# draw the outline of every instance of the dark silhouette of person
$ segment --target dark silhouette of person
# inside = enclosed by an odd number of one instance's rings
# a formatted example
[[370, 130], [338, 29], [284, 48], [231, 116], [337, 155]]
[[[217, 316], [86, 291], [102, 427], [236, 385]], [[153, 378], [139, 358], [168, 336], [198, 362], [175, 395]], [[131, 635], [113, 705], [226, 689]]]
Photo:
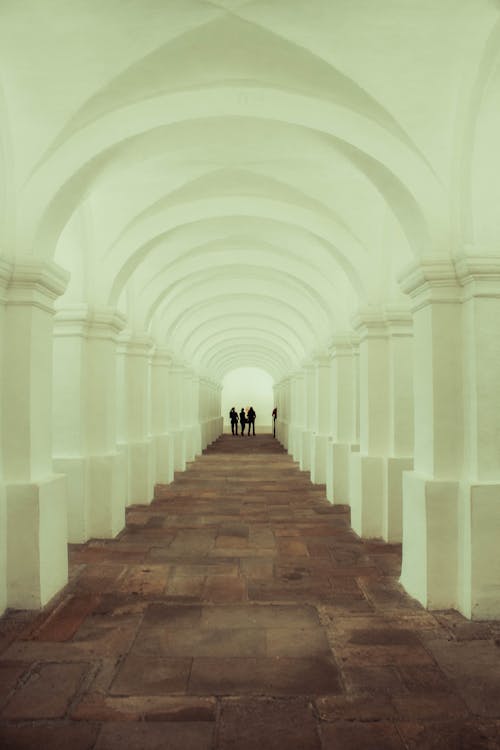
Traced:
[[276, 427], [277, 411], [277, 407], [275, 407], [272, 412], [273, 424], [273, 435], [275, 438], [276, 434]]
[[239, 416], [241, 427], [241, 435], [244, 435], [246, 420], [247, 422], [245, 411], [243, 407], [240, 412]]
[[233, 406], [230, 411], [229, 414], [231, 425], [232, 434], [234, 435], [238, 435], [238, 414], [236, 411], [235, 407]]
[[251, 433], [251, 430], [253, 430], [253, 435], [255, 435], [255, 425], [256, 413], [251, 405], [248, 411], [247, 418], [247, 420], [249, 425], [248, 428], [248, 435], [252, 434]]

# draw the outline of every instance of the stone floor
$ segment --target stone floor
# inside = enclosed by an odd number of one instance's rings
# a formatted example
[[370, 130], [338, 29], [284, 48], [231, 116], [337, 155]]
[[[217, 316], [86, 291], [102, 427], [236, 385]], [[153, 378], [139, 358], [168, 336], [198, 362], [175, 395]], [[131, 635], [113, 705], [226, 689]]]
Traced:
[[70, 548], [71, 580], [64, 592], [41, 613], [9, 612], [0, 620], [0, 748], [45, 750], [324, 750], [426, 748], [500, 748], [500, 623], [470, 623], [454, 612], [427, 612], [403, 593], [398, 583], [400, 546], [359, 540], [349, 527], [349, 507], [327, 504], [323, 487], [314, 486], [270, 435], [243, 438], [224, 435], [169, 486], [159, 486], [152, 505], [129, 508], [126, 529], [116, 540], [91, 542]]

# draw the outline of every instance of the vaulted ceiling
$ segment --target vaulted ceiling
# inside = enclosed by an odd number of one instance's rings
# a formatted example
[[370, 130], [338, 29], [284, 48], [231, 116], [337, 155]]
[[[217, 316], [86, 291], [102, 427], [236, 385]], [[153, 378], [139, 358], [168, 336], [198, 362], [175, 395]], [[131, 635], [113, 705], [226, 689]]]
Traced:
[[500, 4], [493, 0], [159, 0], [0, 0], [1, 246], [5, 257], [30, 254], [54, 260], [71, 272], [71, 282], [59, 305], [113, 306], [126, 313], [132, 332], [148, 333], [179, 360], [218, 379], [240, 363], [263, 367], [277, 379], [329, 345], [333, 335], [347, 331], [358, 308], [406, 305], [396, 280], [400, 271], [420, 257], [444, 258], [474, 248], [487, 253], [500, 246], [498, 163], [490, 155], [500, 131]]

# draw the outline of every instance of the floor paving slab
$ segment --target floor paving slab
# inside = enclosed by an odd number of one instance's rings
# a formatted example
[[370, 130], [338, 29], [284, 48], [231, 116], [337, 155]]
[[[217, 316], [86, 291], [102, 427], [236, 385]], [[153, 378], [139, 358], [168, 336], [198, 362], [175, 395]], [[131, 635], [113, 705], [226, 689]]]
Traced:
[[401, 545], [359, 539], [349, 526], [349, 507], [327, 503], [324, 486], [316, 486], [270, 435], [242, 440], [223, 435], [169, 485], [157, 486], [152, 504], [127, 508], [127, 527], [113, 540], [94, 539], [83, 545], [69, 545], [70, 584], [40, 612], [8, 611], [0, 621], [0, 748], [100, 750], [107, 748], [245, 750], [336, 750], [401, 748], [500, 749], [500, 623], [471, 623], [454, 611], [427, 612], [400, 587]]

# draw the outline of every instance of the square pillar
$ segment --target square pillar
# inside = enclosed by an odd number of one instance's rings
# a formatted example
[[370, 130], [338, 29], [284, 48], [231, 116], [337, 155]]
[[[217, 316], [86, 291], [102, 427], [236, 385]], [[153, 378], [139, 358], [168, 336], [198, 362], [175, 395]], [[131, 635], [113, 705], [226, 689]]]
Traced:
[[316, 484], [326, 484], [326, 471], [328, 439], [331, 428], [331, 417], [330, 408], [331, 394], [330, 371], [330, 359], [328, 355], [315, 357], [313, 364], [314, 368], [313, 373], [313, 404], [312, 421], [313, 431], [311, 446], [311, 481]]
[[383, 536], [383, 500], [386, 491], [385, 482], [385, 458], [388, 454], [389, 442], [389, 419], [390, 401], [389, 378], [388, 338], [385, 315], [381, 312], [366, 312], [358, 317], [355, 322], [359, 338], [360, 438], [360, 453], [351, 453], [350, 465], [349, 490], [351, 510], [351, 526], [360, 536], [370, 538]]
[[153, 442], [149, 435], [149, 356], [153, 341], [149, 337], [132, 333], [128, 331], [120, 335], [118, 348], [119, 402], [118, 413], [120, 417], [118, 441], [120, 450], [124, 453], [128, 466], [128, 504], [148, 504], [153, 500], [154, 488], [153, 470], [154, 450]]
[[154, 448], [154, 456], [153, 477], [155, 483], [168, 484], [172, 482], [174, 477], [173, 438], [168, 430], [169, 386], [169, 371], [172, 361], [172, 357], [168, 351], [157, 346], [151, 356], [150, 365], [151, 370], [150, 389], [150, 407], [151, 411], [150, 418], [151, 432]]
[[415, 431], [414, 470], [405, 474], [403, 494], [403, 554], [401, 582], [408, 592], [429, 608], [454, 607], [457, 601], [457, 558], [458, 482], [463, 462], [463, 389], [462, 368], [463, 342], [460, 291], [453, 264], [445, 263], [429, 263], [413, 270], [402, 283], [404, 291], [410, 295], [412, 302], [414, 335]]
[[5, 306], [2, 396], [2, 435], [9, 435], [2, 445], [2, 460], [5, 482], [5, 503], [0, 513], [4, 526], [2, 533], [7, 540], [4, 553], [6, 601], [8, 607], [31, 609], [42, 607], [68, 582], [67, 542], [66, 477], [52, 473], [52, 343], [54, 300], [64, 292], [69, 274], [54, 263], [40, 261], [34, 258], [24, 258], [13, 265], [4, 281], [4, 302]]
[[327, 499], [334, 504], [350, 504], [349, 475], [350, 458], [354, 448], [356, 452], [359, 448], [358, 435], [359, 391], [358, 382], [358, 347], [359, 343], [353, 333], [335, 337], [330, 348], [331, 365], [330, 370], [330, 386], [331, 394], [330, 413], [331, 435], [328, 440], [327, 449], [326, 484]]

